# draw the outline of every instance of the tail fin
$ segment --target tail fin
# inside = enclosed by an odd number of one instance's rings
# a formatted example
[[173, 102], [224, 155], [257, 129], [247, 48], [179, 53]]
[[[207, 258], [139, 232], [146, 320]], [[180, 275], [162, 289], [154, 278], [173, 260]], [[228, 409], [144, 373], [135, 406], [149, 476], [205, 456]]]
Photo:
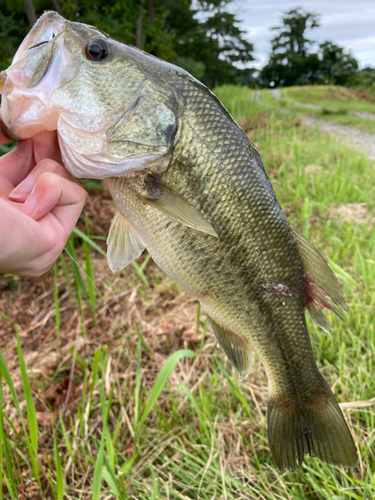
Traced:
[[332, 393], [327, 385], [328, 392], [325, 391], [314, 398], [306, 398], [302, 400], [292, 400], [269, 397], [268, 406], [268, 437], [271, 453], [276, 466], [281, 470], [285, 468], [291, 471], [295, 469], [297, 458], [300, 465], [302, 465], [305, 453], [315, 456], [327, 463], [340, 466], [353, 467], [357, 466], [357, 452], [352, 437], [343, 415]]

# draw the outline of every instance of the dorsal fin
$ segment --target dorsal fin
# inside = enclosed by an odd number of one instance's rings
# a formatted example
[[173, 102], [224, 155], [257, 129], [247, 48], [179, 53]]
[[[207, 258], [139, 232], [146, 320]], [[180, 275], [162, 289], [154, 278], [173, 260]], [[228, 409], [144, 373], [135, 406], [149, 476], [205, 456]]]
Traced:
[[344, 322], [343, 317], [333, 304], [335, 304], [347, 313], [347, 307], [339, 284], [335, 275], [323, 257], [318, 251], [293, 225], [290, 225], [292, 232], [294, 236], [305, 271], [308, 291], [308, 301], [306, 307], [312, 319], [315, 323], [326, 331], [330, 331], [328, 323], [321, 309], [326, 308], [331, 310]]

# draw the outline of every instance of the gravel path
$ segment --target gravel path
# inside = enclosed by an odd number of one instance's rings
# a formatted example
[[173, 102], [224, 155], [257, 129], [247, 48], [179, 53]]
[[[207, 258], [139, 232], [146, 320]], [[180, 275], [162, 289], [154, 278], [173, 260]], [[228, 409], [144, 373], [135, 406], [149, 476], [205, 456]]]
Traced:
[[[365, 151], [367, 157], [375, 161], [375, 134], [373, 134], [325, 120], [318, 119], [312, 116], [302, 115], [301, 117], [304, 125], [313, 128], [318, 128], [338, 137], [341, 141], [355, 149], [362, 152]], [[375, 119], [375, 115], [371, 113], [353, 112], [353, 114], [363, 118]], [[281, 100], [281, 93], [277, 88], [270, 91], [277, 100]], [[315, 105], [306, 104], [305, 107], [315, 108]]]
[[322, 130], [326, 131], [340, 138], [346, 144], [359, 151], [365, 151], [368, 158], [375, 160], [375, 135], [366, 132], [325, 120], [320, 120], [310, 116], [302, 115], [301, 117], [304, 125], [313, 128], [317, 127]]

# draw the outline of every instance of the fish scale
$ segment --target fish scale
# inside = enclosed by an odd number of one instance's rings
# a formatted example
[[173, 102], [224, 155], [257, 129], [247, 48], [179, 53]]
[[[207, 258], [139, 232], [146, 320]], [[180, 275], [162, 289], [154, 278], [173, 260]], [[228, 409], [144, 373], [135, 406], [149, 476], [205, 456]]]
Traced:
[[[166, 184], [197, 208], [213, 226], [219, 235], [218, 240], [175, 223], [173, 229], [170, 223], [164, 232], [163, 225], [170, 220], [155, 210], [149, 209], [140, 203], [132, 209], [138, 214], [133, 218], [127, 204], [128, 195], [121, 187], [122, 196], [120, 201], [111, 186], [124, 180], [112, 179], [107, 183], [118, 207], [129, 219], [141, 236], [155, 262], [169, 275], [200, 298], [195, 279], [199, 275], [199, 290], [210, 290], [210, 297], [205, 296], [201, 299], [214, 318], [245, 337], [259, 350], [258, 342], [263, 342], [262, 351], [269, 351], [273, 343], [269, 347], [266, 339], [270, 337], [266, 323], [275, 323], [272, 317], [272, 305], [269, 298], [260, 288], [264, 282], [278, 283], [282, 280], [289, 284], [304, 283], [303, 269], [298, 253], [287, 229], [288, 225], [283, 216], [272, 189], [265, 189], [264, 182], [268, 182], [262, 170], [255, 162], [251, 147], [235, 123], [225, 121], [218, 107], [199, 120], [196, 113], [197, 109], [204, 108], [208, 98], [195, 88], [181, 91], [187, 102], [179, 141], [175, 147], [173, 158], [165, 177]], [[215, 195], [215, 200], [196, 196], [202, 177], [210, 179], [210, 189]], [[199, 141], [199, 152], [192, 155], [197, 161], [192, 161], [190, 154], [190, 144]], [[217, 267], [223, 260], [228, 264], [226, 272], [219, 278]], [[275, 233], [260, 230], [263, 224], [270, 228], [269, 220], [281, 243], [275, 242]], [[272, 366], [272, 371], [280, 372], [278, 365], [283, 362], [282, 356], [278, 356], [279, 362]], [[147, 210], [138, 227], [138, 215], [142, 208]], [[217, 205], [216, 198], [229, 200], [226, 205]], [[277, 259], [273, 258], [275, 246], [281, 248]], [[150, 232], [144, 230], [146, 216], [149, 220]], [[309, 342], [306, 333], [299, 342]], [[266, 315], [262, 312], [255, 317], [257, 310], [267, 310]], [[224, 137], [231, 146], [221, 144]], [[299, 298], [299, 307], [303, 315], [303, 307]], [[248, 332], [248, 324], [252, 325], [252, 334]], [[283, 307], [283, 314], [291, 314]], [[212, 134], [212, 129], [219, 130], [217, 134]], [[270, 200], [265, 201], [265, 191]], [[253, 169], [249, 169], [249, 158]], [[248, 199], [251, 187], [250, 204]], [[258, 333], [255, 339], [253, 331]], [[192, 86], [186, 81], [185, 86]], [[191, 255], [195, 256], [192, 263]]]
[[[5, 133], [16, 140], [29, 138], [45, 128], [57, 130], [63, 160], [67, 169], [77, 177], [104, 179], [117, 207], [109, 232], [107, 258], [112, 271], [123, 269], [146, 248], [159, 267], [201, 302], [220, 346], [244, 379], [251, 368], [250, 349], [256, 349], [263, 363], [269, 380], [268, 415], [268, 434], [271, 453], [277, 468], [293, 470], [308, 452], [328, 463], [355, 467], [357, 459], [352, 437], [332, 392], [316, 366], [305, 321], [305, 307], [316, 323], [328, 332], [330, 328], [321, 308], [328, 308], [341, 318], [334, 304], [346, 311], [346, 305], [336, 278], [319, 252], [288, 222], [281, 209], [256, 148], [215, 96], [203, 85], [182, 69], [111, 39], [94, 27], [66, 21], [58, 14], [50, 12], [41, 17], [21, 45], [10, 68], [0, 74], [0, 84], [3, 88], [2, 116]], [[99, 61], [91, 53], [97, 54], [98, 43], [101, 48]], [[90, 52], [92, 42], [97, 49]]]

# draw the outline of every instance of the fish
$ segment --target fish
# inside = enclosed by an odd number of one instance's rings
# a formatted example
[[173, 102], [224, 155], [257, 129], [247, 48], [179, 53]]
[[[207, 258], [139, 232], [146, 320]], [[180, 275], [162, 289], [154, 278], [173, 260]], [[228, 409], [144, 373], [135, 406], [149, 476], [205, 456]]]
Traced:
[[357, 461], [356, 448], [350, 431], [332, 391], [316, 365], [305, 319], [306, 309], [314, 322], [326, 331], [331, 331], [322, 309], [329, 309], [340, 318], [347, 309], [339, 283], [322, 255], [286, 218], [278, 202], [257, 148], [210, 90], [184, 70], [133, 47], [120, 43], [94, 27], [66, 20], [55, 12], [47, 12], [40, 17], [17, 51], [10, 67], [0, 75], [3, 87], [1, 108], [4, 132], [14, 140], [26, 139], [44, 130], [56, 130], [64, 165], [75, 177], [102, 179], [117, 206], [108, 237], [107, 261], [113, 272], [123, 269], [146, 249], [159, 267], [199, 301], [206, 313], [219, 345], [244, 380], [250, 371], [252, 350], [257, 352], [265, 368], [268, 380], [268, 438], [271, 455], [278, 470], [294, 470], [308, 453], [333, 466], [356, 467]]

